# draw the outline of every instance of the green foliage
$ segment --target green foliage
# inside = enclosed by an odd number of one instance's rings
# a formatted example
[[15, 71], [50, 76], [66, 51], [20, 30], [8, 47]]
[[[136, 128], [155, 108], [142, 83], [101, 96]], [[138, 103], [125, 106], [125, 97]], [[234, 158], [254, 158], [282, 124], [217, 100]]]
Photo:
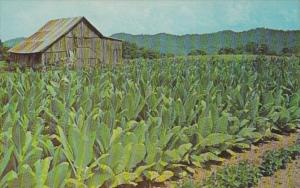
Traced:
[[225, 47], [221, 48], [218, 50], [218, 54], [251, 54], [256, 55], [254, 54], [261, 55], [277, 55], [276, 51], [270, 49], [268, 45], [264, 43], [260, 43], [260, 44], [253, 42], [249, 42], [244, 46], [240, 46], [234, 49], [234, 48], [229, 47]]
[[188, 54], [189, 56], [202, 55], [207, 55], [207, 53], [203, 50], [197, 49], [193, 49], [195, 50], [191, 50]]
[[[295, 48], [300, 43], [288, 41], [288, 37], [292, 37], [295, 41], [299, 40], [300, 31], [298, 30], [288, 31], [276, 30], [264, 28], [257, 28], [255, 29], [251, 29], [247, 31], [239, 32], [229, 31], [227, 30], [214, 33], [201, 34], [197, 34], [175, 35], [163, 33], [152, 35], [133, 35], [124, 33], [120, 33], [112, 35], [112, 37], [120, 39], [127, 42], [136, 43], [139, 47], [143, 47], [155, 51], [159, 51], [163, 53], [171, 53], [177, 56], [182, 55], [186, 55], [194, 49], [199, 49], [204, 50], [210, 55], [217, 54], [219, 49], [224, 47], [235, 48], [237, 44], [238, 46], [253, 42], [253, 43], [260, 44], [265, 43], [269, 47], [269, 51], [274, 53], [280, 54], [282, 48]], [[248, 54], [252, 54], [257, 48], [249, 48]], [[237, 51], [236, 54], [243, 54], [241, 53]], [[273, 41], [283, 41], [279, 43]], [[298, 50], [298, 56], [300, 55]]]
[[174, 187], [179, 188], [197, 188], [201, 187], [201, 184], [200, 183], [195, 181], [193, 178], [194, 177], [187, 177], [183, 179], [176, 182], [177, 183], [173, 185]]
[[278, 169], [285, 168], [287, 163], [291, 160], [294, 160], [300, 156], [300, 146], [297, 142], [296, 144], [287, 148], [279, 149], [280, 150], [269, 151], [263, 155], [263, 161], [261, 165], [257, 168], [255, 165], [245, 161], [241, 162], [236, 165], [228, 166], [223, 167], [225, 168], [220, 169], [215, 172], [210, 176], [200, 185], [200, 183], [195, 181], [192, 177], [187, 177], [183, 179], [178, 181], [175, 185], [175, 187], [184, 187], [188, 188], [193, 187], [214, 187], [218, 188], [227, 187], [252, 187], [256, 185], [262, 176], [270, 176], [274, 174]]
[[235, 49], [227, 47], [223, 47], [225, 48], [220, 48], [218, 52], [218, 54], [235, 54]]
[[231, 166], [227, 166], [222, 169], [218, 170], [216, 173], [211, 175], [204, 183], [205, 187], [212, 188], [224, 188], [228, 187], [233, 188], [248, 187], [252, 187], [257, 184], [259, 179], [261, 175], [259, 170], [260, 169], [247, 162], [242, 162], [238, 164]]
[[201, 166], [210, 161], [222, 161], [220, 154], [224, 152], [232, 153], [232, 148], [249, 148], [250, 144], [270, 135], [272, 131], [280, 132], [296, 130], [300, 123], [300, 101], [299, 58], [265, 58], [249, 59], [243, 58], [234, 60], [204, 59], [198, 56], [189, 56], [153, 60], [135, 59], [119, 67], [106, 66], [73, 70], [65, 68], [40, 72], [27, 69], [14, 72], [5, 72], [0, 75], [0, 187], [40, 186], [59, 187], [114, 187], [125, 184], [136, 185], [139, 181], [160, 182], [188, 176], [194, 173], [193, 166]]
[[256, 54], [257, 52], [258, 44], [254, 42], [250, 42], [246, 44], [244, 48], [245, 48], [245, 52], [246, 52], [250, 54]]
[[268, 45], [263, 43], [259, 45], [257, 49], [257, 53], [260, 54], [268, 54], [269, 50], [269, 47], [267, 46]]
[[164, 54], [166, 53], [159, 53], [158, 51], [150, 50], [152, 49], [147, 49], [142, 47], [138, 47], [135, 43], [123, 42], [122, 47], [122, 55], [124, 59], [133, 59], [137, 58], [152, 59], [157, 59], [161, 57], [173, 57], [174, 55], [170, 53]]
[[0, 61], [7, 61], [9, 58], [9, 54], [8, 53], [9, 47], [5, 46], [1, 41], [0, 39]]
[[295, 55], [299, 57], [300, 53], [300, 46], [296, 46], [292, 47], [289, 48], [287, 47], [282, 48], [281, 53], [282, 55], [287, 56]]
[[268, 151], [263, 157], [263, 161], [260, 168], [262, 174], [266, 176], [270, 176], [274, 174], [274, 172], [278, 170], [278, 169], [282, 169], [286, 167], [287, 163], [292, 159], [294, 159], [299, 156], [300, 156], [300, 145], [295, 145], [286, 149], [285, 148], [278, 150]]

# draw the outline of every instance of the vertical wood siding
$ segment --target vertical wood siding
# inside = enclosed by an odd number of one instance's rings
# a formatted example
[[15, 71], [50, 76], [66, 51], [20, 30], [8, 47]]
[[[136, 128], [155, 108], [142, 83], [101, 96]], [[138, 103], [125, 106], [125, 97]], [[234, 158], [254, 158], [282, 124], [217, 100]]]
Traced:
[[[77, 63], [77, 65], [91, 65], [104, 63], [105, 64], [112, 64], [121, 63], [122, 57], [122, 42], [108, 39], [104, 38], [101, 38], [94, 32], [82, 21], [68, 33], [47, 49], [44, 53], [42, 59], [46, 61], [41, 63], [43, 63], [46, 65], [52, 64], [67, 63]], [[72, 60], [71, 56], [72, 52], [74, 54], [74, 58]]]
[[18, 62], [21, 66], [28, 66], [35, 67], [37, 64], [38, 66], [37, 62], [41, 62], [42, 58], [41, 60], [42, 57], [40, 53], [30, 54], [17, 54], [11, 53], [10, 56], [10, 60], [14, 62]]

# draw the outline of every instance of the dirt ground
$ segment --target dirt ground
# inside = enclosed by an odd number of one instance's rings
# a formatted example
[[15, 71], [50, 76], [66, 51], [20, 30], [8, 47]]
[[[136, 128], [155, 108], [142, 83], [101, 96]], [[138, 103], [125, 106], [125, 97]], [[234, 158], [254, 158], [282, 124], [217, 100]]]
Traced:
[[262, 177], [256, 188], [300, 188], [300, 159], [298, 159], [290, 163], [289, 163], [286, 169], [283, 169], [276, 172], [275, 173], [273, 176], [269, 177]]
[[[217, 169], [222, 168], [226, 165], [232, 165], [242, 161], [246, 160], [252, 163], [257, 166], [262, 162], [262, 157], [266, 151], [278, 149], [287, 147], [291, 146], [295, 144], [297, 139], [300, 135], [300, 129], [296, 132], [286, 136], [281, 136], [276, 140], [271, 140], [263, 143], [259, 143], [251, 146], [251, 150], [246, 150], [242, 152], [237, 153], [233, 156], [229, 157], [230, 158], [224, 160], [222, 164], [211, 164], [203, 168], [199, 168], [195, 169], [196, 173], [194, 174], [193, 179], [196, 182], [202, 182], [206, 178], [211, 175], [211, 173], [216, 171]], [[269, 177], [262, 177], [258, 184], [255, 188], [300, 188], [300, 158], [288, 164], [287, 168], [277, 171], [273, 176]], [[146, 185], [148, 186], [143, 185], [140, 187], [150, 187], [154, 188], [163, 187], [175, 187], [169, 182], [165, 182], [164, 184], [158, 185]]]
[[[225, 165], [229, 165], [236, 164], [241, 161], [247, 160], [255, 165], [259, 165], [262, 161], [262, 157], [265, 152], [269, 150], [273, 150], [287, 147], [293, 145], [296, 141], [299, 135], [299, 130], [297, 133], [293, 133], [288, 136], [282, 136], [277, 140], [272, 140], [264, 143], [260, 143], [256, 145], [251, 146], [250, 150], [240, 153], [236, 153], [236, 155], [230, 158], [225, 160], [221, 165], [213, 164], [206, 168], [201, 168], [197, 169], [194, 178], [197, 182], [200, 182], [210, 175], [219, 168], [223, 168]], [[298, 160], [293, 163], [289, 164], [289, 167], [285, 170], [281, 170], [276, 173], [274, 177], [263, 178], [258, 187], [263, 188], [270, 187], [275, 188], [279, 187], [286, 188], [300, 187], [299, 180], [300, 182], [300, 173], [297, 171], [300, 171], [300, 165]]]

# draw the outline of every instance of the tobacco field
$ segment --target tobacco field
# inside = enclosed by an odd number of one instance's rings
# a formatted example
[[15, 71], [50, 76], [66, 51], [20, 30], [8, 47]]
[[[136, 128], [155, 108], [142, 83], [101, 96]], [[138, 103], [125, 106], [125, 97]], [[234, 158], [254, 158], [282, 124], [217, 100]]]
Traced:
[[[227, 61], [212, 58], [204, 61], [196, 56], [165, 59], [152, 60], [136, 59], [123, 65], [76, 69], [69, 70], [65, 67], [45, 71], [19, 70], [12, 72], [1, 72], [0, 77], [0, 187], [104, 187], [135, 186], [145, 182], [158, 184], [192, 175], [196, 169], [211, 161], [223, 161], [222, 154], [250, 148], [251, 144], [270, 137], [273, 133], [284, 134], [300, 128], [300, 58], [264, 58], [266, 57], [232, 59]], [[238, 168], [253, 171], [244, 165]]]

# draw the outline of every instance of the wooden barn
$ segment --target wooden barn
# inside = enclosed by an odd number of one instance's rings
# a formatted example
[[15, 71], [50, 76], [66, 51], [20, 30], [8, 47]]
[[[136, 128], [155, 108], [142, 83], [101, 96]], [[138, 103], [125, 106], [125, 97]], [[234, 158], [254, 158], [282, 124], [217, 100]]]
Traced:
[[26, 66], [30, 66], [34, 67], [41, 64], [46, 66], [49, 65], [55, 65], [64, 63], [76, 65], [84, 65], [107, 64], [111, 63], [113, 64], [120, 63], [122, 59], [122, 41], [104, 36], [84, 17], [76, 17], [74, 18], [66, 18], [51, 20], [48, 22], [34, 34], [25, 40], [9, 50], [10, 54], [10, 59], [12, 62], [16, 62]]

